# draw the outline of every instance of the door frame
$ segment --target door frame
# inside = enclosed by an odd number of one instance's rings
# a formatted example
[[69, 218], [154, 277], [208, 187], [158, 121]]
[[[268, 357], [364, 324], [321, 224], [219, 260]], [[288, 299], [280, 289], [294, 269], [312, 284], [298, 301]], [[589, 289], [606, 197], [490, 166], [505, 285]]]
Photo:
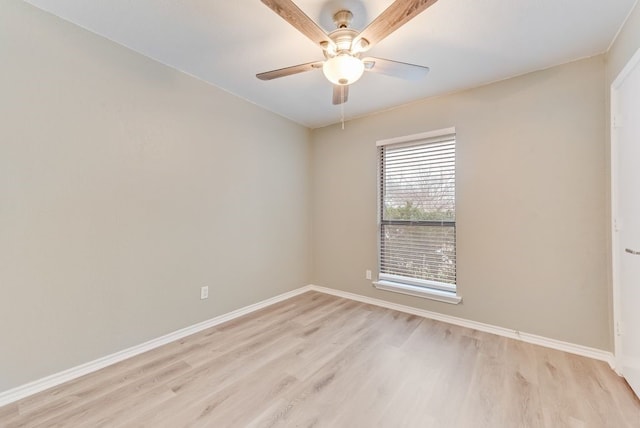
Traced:
[[621, 376], [622, 363], [621, 359], [623, 326], [621, 319], [621, 298], [620, 267], [621, 255], [617, 231], [618, 227], [618, 204], [619, 200], [618, 189], [618, 164], [619, 136], [617, 130], [619, 126], [619, 109], [618, 105], [619, 91], [626, 79], [640, 62], [640, 49], [638, 49], [612, 83], [610, 90], [610, 149], [611, 221], [611, 250], [613, 301], [613, 321], [615, 370]]

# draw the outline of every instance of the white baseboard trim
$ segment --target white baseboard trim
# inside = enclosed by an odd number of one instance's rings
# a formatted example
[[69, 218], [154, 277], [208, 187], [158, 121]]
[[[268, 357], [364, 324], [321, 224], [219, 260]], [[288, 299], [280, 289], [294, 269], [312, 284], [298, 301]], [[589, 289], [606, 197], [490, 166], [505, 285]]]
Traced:
[[545, 347], [607, 362], [615, 372], [615, 359], [613, 353], [606, 351], [581, 345], [571, 343], [505, 328], [460, 318], [389, 302], [384, 300], [369, 297], [334, 289], [314, 285], [310, 285], [307, 289], [328, 294], [407, 313], [452, 324], [502, 336]]
[[59, 385], [148, 351], [204, 330], [288, 299], [311, 290], [312, 286], [305, 286], [213, 318], [197, 324], [181, 329], [160, 337], [78, 366], [63, 371], [9, 390], [0, 393], [0, 407], [45, 390]]
[[606, 362], [615, 370], [615, 356], [610, 352], [504, 328], [398, 304], [343, 291], [314, 285], [308, 285], [193, 325], [118, 352], [0, 393], [0, 407], [106, 367], [180, 339], [269, 306], [309, 291], [315, 291], [415, 315], [506, 337]]

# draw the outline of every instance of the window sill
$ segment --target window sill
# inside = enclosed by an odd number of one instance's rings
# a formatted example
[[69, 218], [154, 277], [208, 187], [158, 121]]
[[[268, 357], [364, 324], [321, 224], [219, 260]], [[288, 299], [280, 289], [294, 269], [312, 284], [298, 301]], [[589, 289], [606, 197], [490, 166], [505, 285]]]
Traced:
[[422, 287], [384, 280], [379, 280], [372, 283], [374, 287], [381, 290], [393, 292], [429, 299], [451, 304], [461, 304], [462, 298], [454, 293], [450, 292]]

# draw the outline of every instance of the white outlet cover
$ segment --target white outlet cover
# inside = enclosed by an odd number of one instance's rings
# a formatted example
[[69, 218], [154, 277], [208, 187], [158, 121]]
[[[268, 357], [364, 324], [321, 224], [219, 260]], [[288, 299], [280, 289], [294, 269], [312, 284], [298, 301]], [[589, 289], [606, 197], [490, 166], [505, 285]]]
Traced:
[[203, 299], [207, 299], [208, 297], [208, 286], [205, 286], [201, 287], [201, 293], [200, 298]]

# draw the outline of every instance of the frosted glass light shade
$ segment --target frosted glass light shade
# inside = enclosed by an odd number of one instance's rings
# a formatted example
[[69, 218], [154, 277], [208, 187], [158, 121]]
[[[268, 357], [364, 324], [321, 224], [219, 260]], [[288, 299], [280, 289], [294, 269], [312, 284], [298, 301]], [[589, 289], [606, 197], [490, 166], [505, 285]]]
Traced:
[[359, 59], [348, 54], [340, 54], [325, 61], [323, 65], [323, 73], [329, 81], [336, 85], [348, 85], [353, 83], [361, 77], [364, 71], [364, 63]]

